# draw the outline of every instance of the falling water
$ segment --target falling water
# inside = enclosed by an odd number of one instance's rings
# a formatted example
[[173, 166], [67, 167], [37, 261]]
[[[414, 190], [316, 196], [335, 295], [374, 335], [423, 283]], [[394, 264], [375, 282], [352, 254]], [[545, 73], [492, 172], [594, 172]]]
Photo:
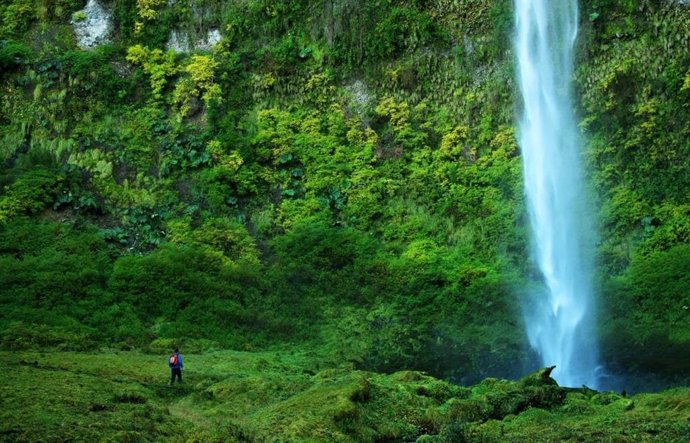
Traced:
[[562, 385], [596, 387], [595, 370], [598, 356], [593, 321], [591, 259], [592, 232], [588, 214], [580, 155], [580, 143], [574, 115], [570, 84], [573, 68], [573, 52], [577, 35], [578, 11], [577, 0], [515, 0], [516, 39], [515, 43], [518, 65], [518, 79], [524, 103], [523, 115], [519, 124], [519, 142], [522, 152], [525, 187], [532, 234], [533, 253], [541, 274], [543, 286], [525, 307], [525, 319], [529, 341], [545, 366], [557, 365], [552, 375]]

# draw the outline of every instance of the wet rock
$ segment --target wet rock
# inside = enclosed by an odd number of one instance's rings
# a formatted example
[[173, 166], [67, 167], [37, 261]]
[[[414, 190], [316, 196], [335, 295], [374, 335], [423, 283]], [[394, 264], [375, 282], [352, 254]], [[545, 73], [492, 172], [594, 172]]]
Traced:
[[367, 127], [370, 123], [367, 115], [372, 108], [375, 101], [375, 97], [366, 84], [360, 80], [355, 80], [355, 81], [345, 86], [345, 90], [347, 91], [349, 104], [348, 105], [348, 109], [353, 113], [359, 115], [363, 120], [363, 122]]
[[357, 80], [352, 83], [346, 86], [346, 90], [351, 94], [351, 99], [354, 104], [360, 106], [365, 106], [371, 103], [372, 99], [371, 93], [369, 89], [365, 83], [360, 80]]
[[78, 46], [83, 49], [90, 49], [102, 44], [109, 42], [109, 37], [112, 26], [112, 14], [99, 4], [97, 0], [89, 0], [84, 9], [74, 14], [71, 21], [77, 41]]
[[210, 29], [206, 36], [194, 41], [190, 37], [189, 33], [178, 30], [172, 30], [166, 48], [182, 53], [198, 50], [212, 50], [214, 46], [221, 41], [222, 37], [218, 29]]

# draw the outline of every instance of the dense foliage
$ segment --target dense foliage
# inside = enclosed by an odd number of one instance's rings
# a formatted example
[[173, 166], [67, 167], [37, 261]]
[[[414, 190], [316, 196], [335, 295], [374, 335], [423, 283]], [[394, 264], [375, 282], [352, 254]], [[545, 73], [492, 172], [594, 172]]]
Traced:
[[[82, 18], [84, 3], [76, 0], [9, 0], [0, 5], [0, 305], [1, 346], [6, 349], [54, 348], [77, 351], [107, 347], [159, 350], [162, 343], [180, 342], [193, 349], [226, 348], [252, 350], [287, 344], [323, 350], [336, 362], [367, 370], [390, 371], [411, 367], [464, 383], [488, 375], [517, 376], [530, 364], [518, 303], [531, 282], [519, 159], [513, 126], [517, 105], [510, 49], [512, 14], [510, 1], [418, 0], [326, 1], [112, 0], [102, 3], [114, 15], [110, 42], [88, 51], [77, 48], [70, 21]], [[665, 371], [668, 377], [680, 377], [689, 370], [690, 159], [690, 9], [679, 2], [584, 0], [577, 81], [591, 182], [602, 222], [598, 258], [603, 356], [607, 366], [626, 373]], [[223, 39], [213, 48], [181, 53], [165, 48], [172, 28], [194, 42], [219, 29]]]

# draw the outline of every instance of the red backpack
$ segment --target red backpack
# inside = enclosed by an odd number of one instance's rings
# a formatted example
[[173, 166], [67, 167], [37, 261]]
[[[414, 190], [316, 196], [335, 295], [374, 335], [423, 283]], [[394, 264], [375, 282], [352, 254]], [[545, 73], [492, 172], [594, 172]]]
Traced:
[[172, 354], [169, 359], [169, 365], [172, 366], [177, 366], [178, 364], [178, 354]]

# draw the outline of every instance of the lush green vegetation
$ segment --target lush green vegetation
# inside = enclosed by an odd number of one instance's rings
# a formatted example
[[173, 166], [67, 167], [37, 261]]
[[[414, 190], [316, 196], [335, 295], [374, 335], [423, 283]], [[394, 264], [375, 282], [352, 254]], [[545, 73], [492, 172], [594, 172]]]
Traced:
[[99, 441], [228, 441], [345, 442], [416, 441], [420, 443], [478, 441], [609, 441], [632, 442], [648, 441], [681, 442], [689, 438], [690, 391], [684, 387], [661, 394], [640, 394], [629, 397], [586, 390], [570, 390], [559, 387], [542, 371], [514, 382], [489, 378], [470, 388], [450, 384], [416, 371], [400, 371], [388, 375], [343, 369], [318, 369], [324, 363], [312, 353], [224, 351], [185, 356], [184, 384], [166, 387], [167, 374], [164, 358], [130, 352], [114, 352], [95, 354], [71, 353], [48, 354], [0, 352], [0, 367], [7, 378], [1, 389], [0, 435], [8, 441], [21, 442], [50, 440]]
[[[167, 353], [174, 342], [187, 351], [307, 349], [317, 353], [283, 374], [269, 371], [265, 378], [247, 371], [250, 382], [241, 386], [224, 371], [198, 366], [200, 387], [186, 388], [170, 409], [189, 407], [196, 412], [192, 430], [164, 412], [171, 395], [157, 388], [153, 359], [136, 357], [147, 369], [123, 377], [112, 359], [47, 353], [46, 359], [88, 367], [46, 372], [46, 393], [67, 396], [105, 376], [107, 383], [62, 412], [77, 411], [71, 428], [119, 429], [123, 439], [186, 435], [245, 435], [256, 440], [277, 425], [292, 439], [299, 439], [327, 398], [340, 398], [309, 438], [371, 441], [432, 435], [424, 442], [475, 437], [524, 439], [524, 428], [554, 442], [580, 435], [597, 439], [592, 423], [616, 418], [622, 429], [656, 408], [672, 411], [682, 391], [640, 400], [640, 409], [617, 408], [627, 399], [595, 400], [584, 394], [569, 393], [566, 406], [549, 404], [535, 412], [492, 414], [482, 403], [480, 416], [459, 420], [450, 402], [474, 398], [463, 390], [416, 375], [375, 375], [364, 371], [419, 370], [452, 382], [473, 383], [487, 377], [519, 377], [531, 363], [520, 317], [520, 301], [531, 285], [519, 156], [513, 126], [516, 97], [510, 48], [512, 9], [510, 0], [233, 1], [207, 0], [111, 0], [101, 2], [114, 15], [110, 42], [87, 51], [77, 47], [70, 20], [83, 19], [84, 1], [71, 0], [6, 0], [0, 7], [0, 345], [18, 372], [9, 385], [21, 386], [40, 369], [19, 362], [36, 360], [25, 351], [95, 351], [106, 349]], [[599, 318], [604, 365], [634, 388], [687, 384], [690, 365], [690, 107], [690, 9], [679, 2], [582, 1], [581, 43], [576, 78], [588, 166], [600, 224], [598, 256]], [[213, 49], [179, 53], [165, 49], [172, 28], [195, 42], [216, 28], [224, 38]], [[2, 428], [7, 438], [41, 439], [35, 423], [19, 422], [19, 412]], [[105, 404], [130, 383], [143, 399], [88, 413], [89, 404]], [[243, 424], [234, 419], [245, 413], [227, 399], [240, 389], [254, 418]], [[274, 421], [301, 408], [307, 421], [290, 428]], [[40, 415], [41, 423], [68, 438], [71, 431], [57, 428], [64, 415]], [[96, 417], [130, 414], [131, 429]], [[70, 384], [57, 394], [47, 383], [69, 373]], [[412, 392], [416, 383], [444, 391], [440, 397]], [[657, 434], [651, 427], [623, 437], [635, 442]], [[384, 407], [415, 415], [418, 419], [382, 416]], [[564, 430], [540, 427], [547, 417], [563, 424]], [[659, 435], [680, 439], [687, 431], [665, 429]], [[218, 390], [227, 397], [216, 404], [203, 397]], [[312, 370], [341, 368], [330, 375], [301, 374]], [[591, 423], [584, 417], [593, 410], [603, 420]], [[20, 401], [20, 388], [3, 401]], [[364, 383], [373, 400], [359, 398]]]
[[[466, 381], [489, 375], [519, 375], [514, 365], [524, 345], [514, 289], [518, 287], [526, 244], [521, 226], [519, 164], [508, 103], [510, 69], [499, 50], [505, 46], [507, 28], [464, 56], [439, 18], [442, 11], [406, 2], [323, 5], [316, 2], [276, 6], [271, 2], [199, 3], [193, 13], [183, 1], [167, 8], [159, 2], [114, 2], [116, 43], [88, 51], [76, 49], [67, 34], [40, 34], [45, 47], [30, 47], [19, 32], [6, 32], [3, 47], [8, 68], [4, 85], [2, 196], [0, 202], [4, 282], [1, 301], [9, 307], [0, 317], [6, 349], [53, 347], [70, 350], [96, 349], [103, 345], [145, 349], [159, 339], [173, 339], [196, 346], [258, 349], [284, 342], [326, 347], [363, 369], [388, 371], [411, 367]], [[218, 27], [228, 34], [214, 51], [183, 55], [161, 49], [171, 23], [187, 24], [180, 31]], [[484, 13], [463, 19], [476, 28], [509, 17], [492, 6]], [[22, 29], [41, 33], [40, 23], [60, 26], [61, 17], [30, 19]], [[466, 71], [475, 62], [491, 67], [480, 84]], [[445, 80], [454, 91], [446, 96]]]

